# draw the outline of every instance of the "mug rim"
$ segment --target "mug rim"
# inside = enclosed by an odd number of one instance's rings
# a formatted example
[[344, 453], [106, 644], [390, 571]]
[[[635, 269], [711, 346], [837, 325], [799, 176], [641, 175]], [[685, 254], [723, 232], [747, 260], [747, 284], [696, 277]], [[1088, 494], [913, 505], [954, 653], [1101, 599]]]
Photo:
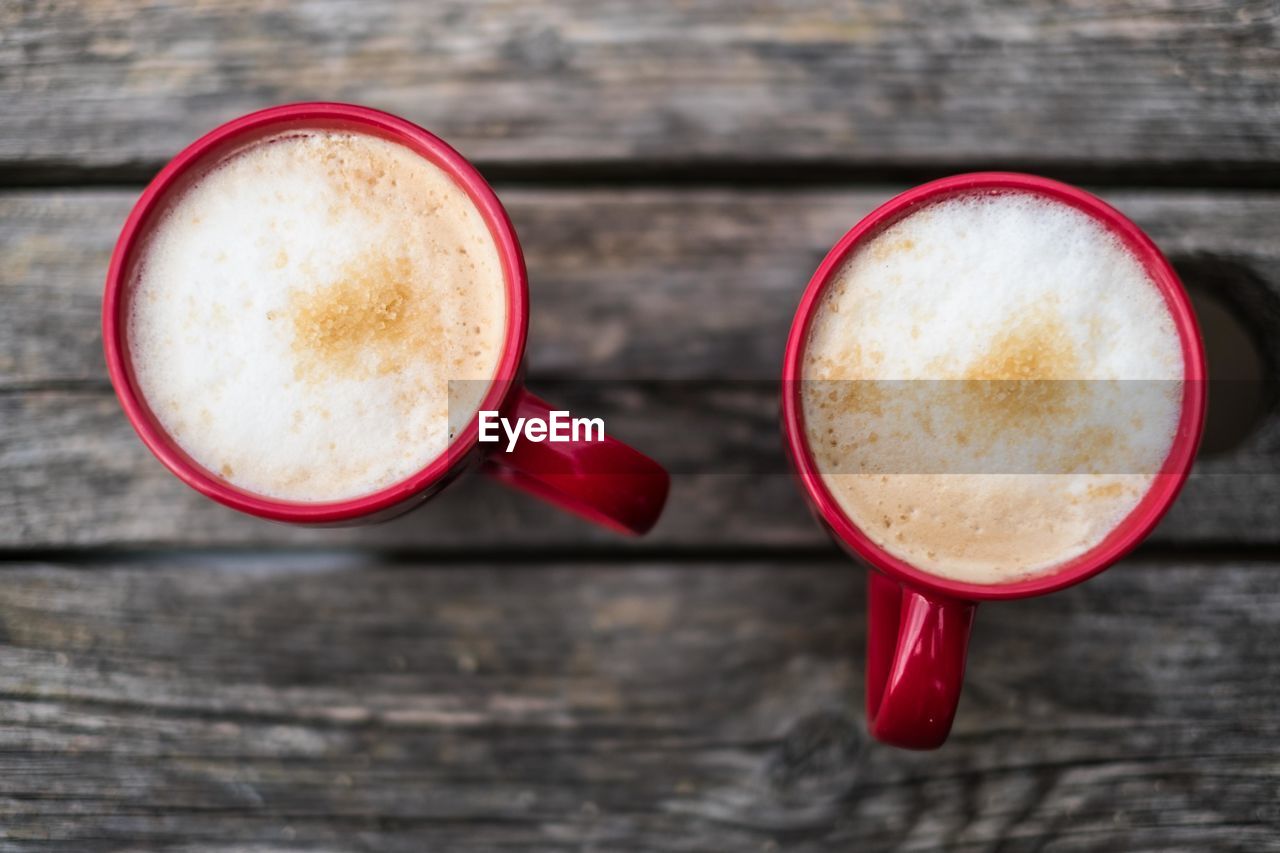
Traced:
[[[876, 570], [939, 597], [974, 601], [1017, 599], [1050, 593], [1071, 586], [1098, 574], [1133, 550], [1168, 511], [1189, 475], [1202, 433], [1206, 399], [1203, 342], [1191, 303], [1178, 276], [1159, 248], [1138, 226], [1113, 207], [1085, 190], [1047, 178], [1015, 172], [977, 172], [951, 176], [922, 184], [897, 195], [861, 219], [828, 252], [810, 280], [798, 306], [788, 338], [783, 367], [782, 410], [787, 451], [812, 508], [840, 543]], [[1098, 221], [1137, 257], [1163, 297], [1180, 339], [1184, 369], [1182, 403], [1177, 430], [1161, 469], [1135, 508], [1094, 547], [1043, 574], [1004, 584], [979, 584], [935, 576], [897, 557], [874, 543], [847, 515], [824, 483], [806, 438], [801, 398], [803, 355], [819, 299], [832, 278], [856, 249], [887, 227], [927, 204], [967, 193], [1004, 191], [1034, 193], [1071, 206]]]
[[[527, 273], [519, 241], [509, 217], [491, 187], [469, 161], [440, 138], [406, 119], [372, 108], [336, 102], [304, 102], [269, 107], [223, 123], [182, 149], [150, 182], [129, 213], [113, 251], [104, 288], [102, 326], [104, 353], [112, 385], [131, 425], [151, 452], [177, 477], [203, 495], [239, 511], [276, 521], [306, 524], [340, 523], [382, 512], [421, 495], [459, 471], [478, 441], [478, 411], [500, 409], [518, 382], [528, 328]], [[377, 491], [343, 500], [306, 502], [272, 498], [233, 486], [192, 459], [160, 425], [136, 385], [129, 363], [123, 311], [133, 255], [152, 225], [151, 218], [162, 206], [177, 183], [236, 145], [281, 129], [309, 127], [359, 130], [401, 144], [444, 171], [475, 204], [495, 242], [503, 272], [507, 314], [503, 347], [489, 386], [475, 414], [442, 452], [413, 474]]]

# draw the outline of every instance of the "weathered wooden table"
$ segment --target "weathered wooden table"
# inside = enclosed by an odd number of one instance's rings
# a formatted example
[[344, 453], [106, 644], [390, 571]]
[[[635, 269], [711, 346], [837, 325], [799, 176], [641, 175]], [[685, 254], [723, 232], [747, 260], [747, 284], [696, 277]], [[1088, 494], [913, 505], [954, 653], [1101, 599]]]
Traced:
[[[1280, 376], [1280, 6], [1262, 2], [784, 2], [474, 2], [146, 2], [4, 0], [0, 15], [0, 850], [471, 850], [1280, 849], [1280, 422], [1273, 385], [1246, 380]], [[414, 515], [378, 528], [314, 531], [258, 523], [200, 499], [164, 471], [129, 430], [105, 379], [98, 329], [99, 294], [109, 250], [139, 187], [180, 147], [216, 123], [267, 104], [304, 99], [350, 100], [388, 109], [434, 129], [479, 163], [509, 207], [527, 248], [532, 284], [531, 379], [598, 378], [609, 427], [678, 471], [668, 515], [648, 539], [625, 542], [473, 478]], [[966, 692], [950, 743], [936, 754], [908, 754], [865, 742], [861, 714], [863, 573], [839, 555], [808, 515], [782, 463], [772, 379], [799, 291], [824, 251], [870, 207], [916, 180], [979, 167], [1030, 169], [1093, 187], [1151, 231], [1198, 294], [1218, 378], [1211, 440], [1180, 502], [1147, 546], [1103, 577], [1054, 597], [980, 609]]]

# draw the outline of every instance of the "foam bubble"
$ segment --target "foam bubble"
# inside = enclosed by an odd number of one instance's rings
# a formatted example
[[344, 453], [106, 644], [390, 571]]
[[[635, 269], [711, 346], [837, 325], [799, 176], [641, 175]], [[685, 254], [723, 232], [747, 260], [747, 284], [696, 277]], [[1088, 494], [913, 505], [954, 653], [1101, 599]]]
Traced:
[[338, 500], [372, 492], [405, 479], [445, 451], [451, 434], [471, 417], [496, 369], [506, 329], [505, 286], [497, 248], [478, 209], [445, 172], [401, 145], [368, 135], [314, 131], [277, 137], [254, 145], [213, 169], [175, 199], [142, 248], [131, 285], [127, 335], [138, 388], [161, 424], [199, 464], [238, 487], [270, 497], [302, 501]]
[[880, 547], [921, 569], [948, 578], [978, 583], [1001, 583], [1048, 571], [1097, 545], [1140, 502], [1169, 451], [1180, 415], [1183, 367], [1179, 338], [1162, 296], [1136, 257], [1098, 222], [1076, 209], [1028, 192], [956, 197], [922, 208], [884, 230], [855, 253], [825, 289], [805, 346], [803, 409], [809, 442], [824, 480], [847, 515]]

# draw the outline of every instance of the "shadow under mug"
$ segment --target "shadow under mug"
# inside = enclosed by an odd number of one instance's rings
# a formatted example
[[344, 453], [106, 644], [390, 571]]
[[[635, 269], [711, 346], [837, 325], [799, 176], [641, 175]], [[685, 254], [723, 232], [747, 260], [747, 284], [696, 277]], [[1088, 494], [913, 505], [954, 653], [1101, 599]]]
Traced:
[[105, 285], [102, 322], [105, 356], [112, 384], [131, 424], [154, 455], [185, 483], [215, 501], [255, 516], [297, 524], [336, 525], [383, 521], [407, 511], [428, 499], [465, 469], [478, 465], [494, 477], [571, 512], [619, 532], [639, 534], [650, 530], [660, 515], [669, 490], [669, 475], [658, 463], [612, 437], [590, 442], [518, 442], [510, 452], [488, 450], [505, 444], [479, 444], [478, 412], [455, 437], [445, 452], [410, 477], [373, 493], [341, 501], [305, 502], [278, 500], [236, 488], [192, 459], [161, 427], [136, 385], [126, 340], [129, 287], [138, 247], [169, 201], [223, 159], [262, 139], [293, 131], [336, 130], [369, 134], [401, 144], [445, 171], [478, 208], [496, 244], [506, 285], [506, 333], [495, 375], [478, 409], [500, 412], [504, 418], [548, 418], [553, 407], [527, 390], [522, 381], [528, 317], [527, 274], [515, 230], [492, 189], [470, 163], [438, 137], [403, 119], [365, 107], [332, 103], [301, 103], [270, 108], [238, 118], [211, 131], [178, 154], [149, 184], [127, 218], [112, 257]]
[[[1061, 590], [1099, 573], [1129, 552], [1150, 532], [1174, 500], [1187, 477], [1199, 443], [1205, 411], [1205, 366], [1202, 340], [1190, 302], [1174, 270], [1150, 238], [1121, 213], [1089, 193], [1052, 180], [1016, 173], [976, 173], [953, 176], [918, 186], [886, 202], [855, 225], [828, 253], [808, 284], [790, 329], [783, 370], [782, 416], [786, 448], [811, 507], [841, 546], [869, 566], [866, 680], [866, 716], [871, 735], [884, 743], [911, 749], [936, 749], [946, 740], [959, 702], [972, 622], [978, 601], [1020, 599]], [[985, 585], [954, 581], [927, 573], [881, 549], [847, 517], [823, 482], [806, 438], [801, 399], [802, 364], [809, 329], [825, 287], [853, 252], [885, 228], [923, 206], [960, 194], [1028, 192], [1071, 206], [1094, 218], [1122, 241], [1139, 260], [1160, 291], [1179, 335], [1184, 365], [1183, 396], [1179, 423], [1168, 456], [1144, 498], [1098, 545], [1047, 574], [1005, 584]]]

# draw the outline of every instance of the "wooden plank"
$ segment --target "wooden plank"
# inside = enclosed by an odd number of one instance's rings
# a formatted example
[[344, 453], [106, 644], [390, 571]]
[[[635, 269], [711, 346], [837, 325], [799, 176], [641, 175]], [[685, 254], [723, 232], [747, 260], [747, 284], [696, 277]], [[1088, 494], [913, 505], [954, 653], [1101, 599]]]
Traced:
[[[821, 545], [827, 541], [803, 507], [781, 455], [774, 382], [790, 318], [805, 281], [829, 244], [891, 191], [799, 192], [540, 190], [515, 189], [502, 192], [525, 239], [534, 288], [530, 360], [534, 383], [554, 390], [557, 376], [600, 380], [569, 388], [596, 400], [611, 429], [655, 455], [679, 474], [669, 514], [646, 543], [657, 547]], [[374, 529], [305, 531], [249, 520], [197, 498], [152, 460], [126, 426], [105, 383], [97, 328], [101, 280], [115, 233], [134, 195], [130, 191], [14, 192], [0, 197], [0, 373], [0, 463], [7, 489], [0, 489], [0, 542], [6, 546], [207, 544], [370, 544], [421, 547], [612, 545], [617, 540], [488, 484], [465, 484], [409, 518]], [[1268, 333], [1280, 319], [1280, 197], [1270, 193], [1128, 192], [1107, 196], [1149, 228], [1199, 291], [1212, 294], [1255, 327], [1272, 378], [1280, 371], [1280, 339]], [[1275, 542], [1280, 535], [1273, 507], [1280, 505], [1280, 421], [1273, 417], [1231, 453], [1204, 462], [1158, 537], [1167, 542]]]
[[[382, 548], [459, 549], [670, 548], [826, 547], [829, 539], [808, 513], [783, 454], [773, 395], [733, 393], [675, 405], [663, 396], [624, 393], [594, 408], [619, 436], [656, 455], [673, 473], [672, 493], [663, 519], [643, 540], [623, 539], [479, 477], [464, 480], [419, 510], [387, 524], [364, 528], [310, 529], [283, 526], [245, 516], [204, 499], [167, 472], [141, 445], [108, 393], [26, 392], [0, 396], [0, 464], [5, 488], [0, 490], [0, 549], [81, 546], [373, 546]], [[1165, 543], [1277, 544], [1280, 483], [1275, 450], [1257, 447], [1259, 441], [1275, 442], [1274, 429], [1233, 455], [1201, 460], [1171, 513], [1152, 536]]]
[[75, 568], [10, 564], [0, 587], [0, 850], [231, 849], [491, 850], [500, 848], [698, 851], [900, 849], [1273, 849], [1280, 826], [1280, 643], [1280, 603], [1274, 563], [1133, 563], [1058, 596], [980, 609], [966, 689], [951, 741], [937, 753], [906, 753], [866, 742], [861, 711], [863, 575], [837, 564], [662, 564], [493, 567], [479, 564], [384, 567], [363, 558], [272, 558]]
[[[531, 280], [530, 368], [535, 376], [583, 379], [776, 379], [786, 335], [804, 285], [829, 247], [862, 216], [895, 193], [891, 187], [856, 191], [598, 190], [537, 190], [498, 187], [522, 238]], [[98, 323], [102, 283], [113, 242], [136, 194], [127, 190], [0, 192], [0, 351], [0, 386], [99, 381], [104, 377]], [[1189, 287], [1218, 297], [1254, 325], [1273, 365], [1280, 365], [1280, 341], [1268, 333], [1280, 319], [1280, 193], [1107, 192], [1105, 196], [1147, 229], [1184, 273]]]
[[1152, 0], [1076, 4], [968, 3], [959, 0], [853, 3], [712, 0], [695, 6], [578, 0], [532, 4], [463, 0], [424, 4], [338, 0], [296, 3], [225, 0], [192, 4], [113, 0], [106, 2], [9, 3], [0, 12], [0, 98], [7, 114], [0, 132], [0, 158], [10, 179], [28, 180], [27, 166], [52, 174], [80, 167], [145, 173], [216, 123], [269, 104], [311, 99], [356, 101], [391, 110], [431, 127], [483, 162], [546, 164], [787, 161], [876, 167], [1051, 162], [1088, 169], [1163, 165], [1171, 181], [1251, 167], [1272, 175], [1280, 153], [1280, 45], [1273, 3], [1215, 0], [1189, 7]]

